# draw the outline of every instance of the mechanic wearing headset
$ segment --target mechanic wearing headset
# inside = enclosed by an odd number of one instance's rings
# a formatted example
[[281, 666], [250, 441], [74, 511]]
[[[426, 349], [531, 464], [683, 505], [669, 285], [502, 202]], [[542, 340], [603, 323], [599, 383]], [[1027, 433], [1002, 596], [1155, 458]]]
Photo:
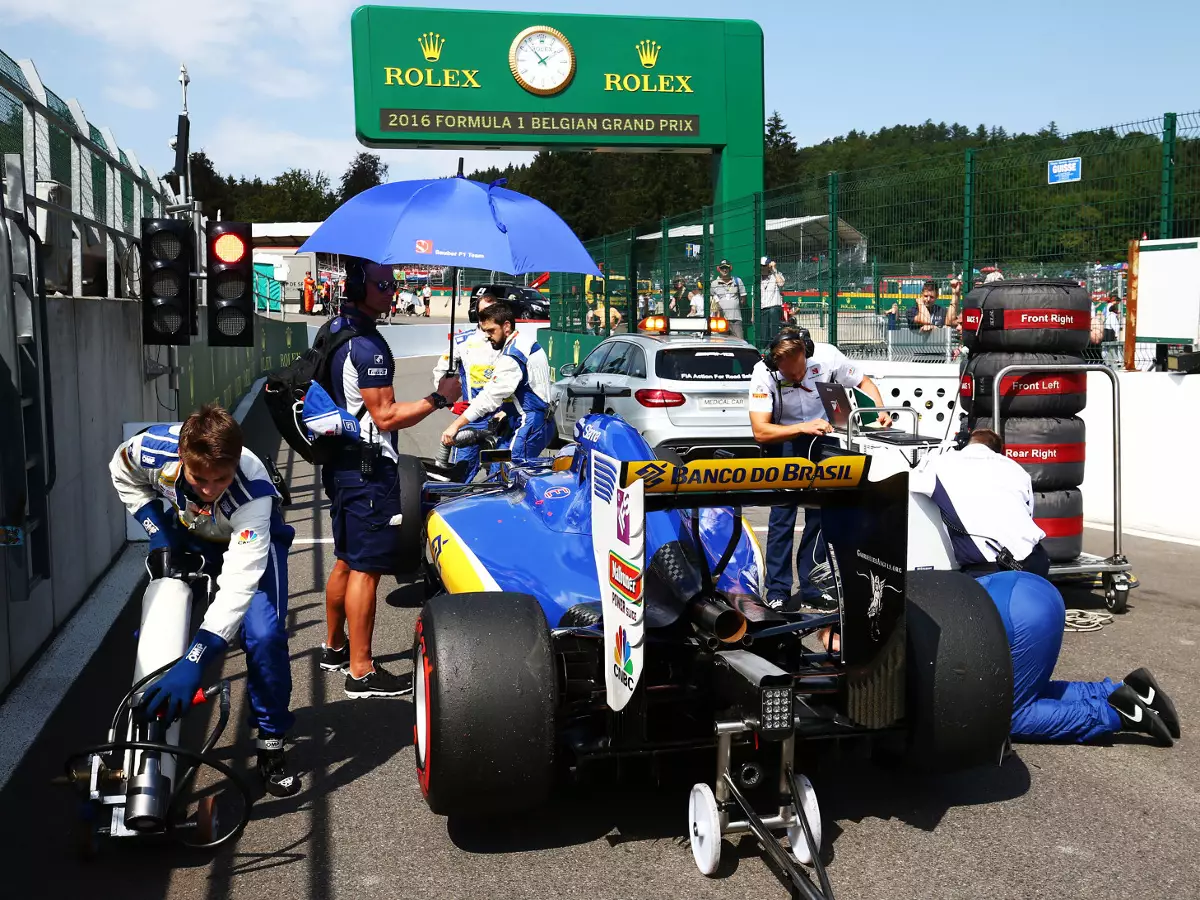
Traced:
[[397, 402], [394, 393], [395, 363], [389, 346], [376, 327], [376, 319], [388, 309], [398, 284], [390, 266], [350, 257], [341, 314], [330, 323], [331, 335], [349, 327], [355, 336], [335, 348], [329, 360], [329, 394], [334, 404], [362, 422], [357, 439], [345, 441], [334, 461], [321, 467], [323, 486], [331, 501], [332, 531], [336, 561], [326, 584], [327, 639], [322, 645], [321, 669], [333, 672], [346, 672], [345, 694], [352, 699], [399, 696], [409, 688], [404, 679], [388, 672], [372, 658], [372, 643], [379, 579], [393, 572], [398, 551], [401, 499], [399, 492], [397, 431], [413, 426], [459, 398], [460, 387], [456, 376], [443, 376], [436, 391], [417, 401]]
[[[493, 346], [481, 324], [472, 329], [463, 329], [454, 336], [454, 353], [456, 358], [457, 372], [464, 396], [451, 407], [455, 416], [462, 415], [491, 379], [495, 363], [501, 351]], [[477, 444], [465, 447], [455, 447], [452, 452], [451, 463], [467, 463], [467, 471], [463, 480], [471, 483], [478, 472], [480, 448]], [[449, 371], [449, 353], [445, 353], [439, 359], [433, 370], [433, 382], [436, 387]], [[477, 316], [499, 299], [494, 293], [486, 292], [479, 297], [476, 308]], [[487, 428], [488, 417], [465, 426], [474, 429]]]
[[479, 314], [478, 320], [491, 345], [499, 354], [495, 362], [491, 379], [441, 436], [442, 444], [450, 446], [459, 430], [475, 422], [485, 421], [511, 397], [516, 407], [515, 432], [509, 445], [513, 462], [517, 463], [538, 457], [547, 447], [554, 433], [554, 424], [549, 410], [550, 390], [550, 374], [547, 356], [536, 340], [533, 330], [525, 332], [517, 331], [513, 308], [506, 301], [498, 301]]
[[[241, 428], [228, 412], [217, 405], [205, 405], [180, 425], [155, 425], [120, 445], [109, 465], [112, 482], [123, 504], [144, 528], [150, 539], [147, 567], [153, 578], [162, 578], [181, 564], [184, 552], [202, 555], [206, 571], [217, 574], [217, 591], [186, 654], [144, 692], [142, 704], [151, 715], [161, 713], [168, 725], [187, 709], [200, 686], [203, 670], [219, 659], [235, 636], [239, 634], [247, 665], [247, 686], [252, 723], [257, 729], [257, 769], [266, 791], [276, 796], [292, 796], [301, 789], [300, 779], [287, 771], [284, 744], [295, 717], [289, 710], [291, 678], [286, 621], [288, 598], [287, 552], [296, 532], [282, 520], [279, 508], [281, 499], [263, 463], [243, 445]], [[160, 502], [165, 497], [172, 511], [165, 513]]]
[[[748, 406], [753, 435], [757, 443], [769, 446], [776, 455], [804, 457], [815, 461], [820, 457], [821, 437], [832, 430], [815, 386], [818, 381], [833, 382], [865, 392], [879, 407], [884, 405], [877, 385], [831, 344], [814, 344], [807, 329], [783, 328], [771, 343], [762, 361], [755, 366], [750, 379]], [[793, 538], [798, 506], [771, 507], [766, 553], [767, 603], [778, 610], [791, 603]], [[800, 584], [799, 603], [810, 608], [827, 608], [827, 602], [809, 580], [810, 571], [827, 557], [820, 535], [820, 509], [806, 509], [804, 526], [796, 561]], [[881, 412], [878, 420], [887, 428], [891, 423], [891, 417]]]

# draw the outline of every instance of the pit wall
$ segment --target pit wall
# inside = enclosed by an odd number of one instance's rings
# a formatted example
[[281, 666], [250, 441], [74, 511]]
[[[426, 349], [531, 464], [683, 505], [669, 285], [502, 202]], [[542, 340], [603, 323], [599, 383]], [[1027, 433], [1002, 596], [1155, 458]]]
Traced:
[[[0, 666], [0, 692], [30, 662], [51, 635], [74, 610], [125, 545], [127, 516], [111, 485], [107, 465], [122, 438], [123, 422], [179, 421], [181, 413], [167, 408], [174, 403], [165, 376], [147, 382], [143, 374], [143, 357], [167, 361], [167, 347], [142, 348], [141, 313], [138, 302], [58, 296], [47, 299], [51, 394], [57, 479], [49, 496], [49, 521], [51, 537], [51, 578], [34, 590], [28, 599], [11, 600], [0, 612], [0, 638], [8, 647], [7, 665]], [[303, 325], [257, 318], [255, 348], [207, 348], [202, 334], [194, 346], [179, 349], [182, 415], [212, 399], [231, 409], [265, 370], [281, 365], [307, 347], [307, 333]]]

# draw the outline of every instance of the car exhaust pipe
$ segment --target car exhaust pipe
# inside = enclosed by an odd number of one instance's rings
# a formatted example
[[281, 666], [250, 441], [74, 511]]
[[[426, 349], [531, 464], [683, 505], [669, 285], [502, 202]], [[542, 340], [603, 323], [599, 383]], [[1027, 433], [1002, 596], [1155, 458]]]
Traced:
[[703, 595], [693, 598], [689, 605], [689, 616], [694, 626], [702, 633], [714, 637], [722, 643], [734, 643], [741, 640], [746, 635], [747, 621], [743, 614], [720, 600]]

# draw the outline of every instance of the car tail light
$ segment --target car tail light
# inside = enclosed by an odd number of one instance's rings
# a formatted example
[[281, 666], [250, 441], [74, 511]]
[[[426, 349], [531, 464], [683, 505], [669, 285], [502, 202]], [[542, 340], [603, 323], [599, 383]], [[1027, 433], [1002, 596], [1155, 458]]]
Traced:
[[635, 399], [642, 405], [649, 408], [672, 407], [682, 406], [686, 401], [685, 396], [677, 392], [657, 389], [642, 389], [635, 392]]

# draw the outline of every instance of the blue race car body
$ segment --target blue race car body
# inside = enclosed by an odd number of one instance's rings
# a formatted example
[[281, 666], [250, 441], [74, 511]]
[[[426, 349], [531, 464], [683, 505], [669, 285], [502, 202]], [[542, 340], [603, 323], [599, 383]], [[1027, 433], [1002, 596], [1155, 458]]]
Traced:
[[[656, 454], [634, 428], [616, 416], [592, 414], [576, 424], [577, 442], [569, 469], [554, 472], [543, 466], [515, 469], [511, 486], [461, 496], [438, 504], [427, 520], [427, 557], [449, 593], [480, 591], [516, 591], [537, 598], [551, 628], [557, 627], [571, 608], [601, 601], [604, 588], [595, 563], [592, 528], [592, 494], [586, 482], [590, 456], [597, 452], [620, 461], [653, 460]], [[694, 548], [693, 517], [700, 516], [699, 534], [709, 566], [715, 569], [735, 530], [733, 509], [707, 507], [697, 510], [660, 510], [645, 514], [645, 559], [650, 560], [661, 547], [677, 541]], [[763, 591], [764, 560], [753, 530], [744, 523], [729, 560], [716, 579], [715, 587], [724, 594], [760, 597]]]

